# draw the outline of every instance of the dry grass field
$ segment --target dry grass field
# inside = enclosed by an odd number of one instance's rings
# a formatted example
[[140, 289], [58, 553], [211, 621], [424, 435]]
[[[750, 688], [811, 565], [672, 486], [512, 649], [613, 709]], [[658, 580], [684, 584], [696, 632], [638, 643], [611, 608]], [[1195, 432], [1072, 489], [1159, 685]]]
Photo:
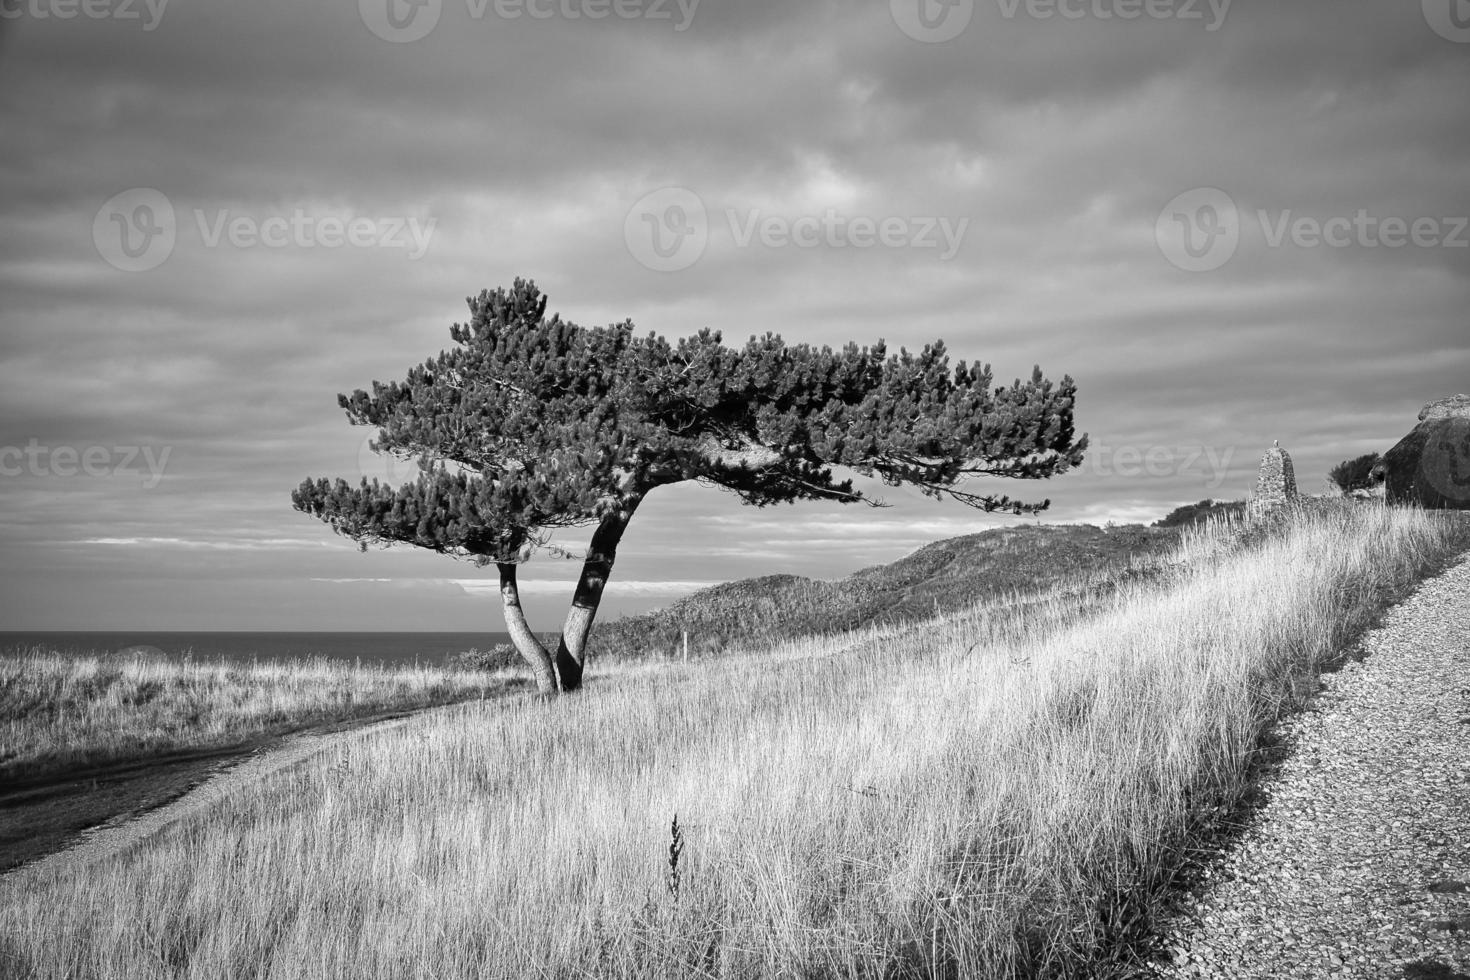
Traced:
[[0, 780], [26, 779], [180, 750], [229, 745], [272, 731], [324, 720], [338, 720], [477, 697], [505, 686], [505, 676], [418, 668], [386, 669], [353, 665], [323, 659], [245, 664], [175, 662], [151, 657], [68, 656], [40, 651], [0, 658]]
[[0, 974], [59, 980], [189, 978], [351, 978], [357, 980], [556, 977], [1005, 977], [1072, 974], [1094, 959], [1161, 881], [1193, 820], [1239, 793], [1262, 730], [1309, 688], [1312, 675], [1392, 600], [1465, 543], [1459, 526], [1416, 511], [1345, 505], [1306, 512], [1282, 531], [1246, 539], [1221, 523], [1185, 534], [1171, 571], [1092, 600], [1034, 601], [1022, 616], [984, 605], [921, 625], [788, 644], [765, 653], [693, 664], [625, 667], [579, 695], [548, 704], [511, 698], [375, 735], [256, 786], [240, 800], [97, 865], [0, 881]]

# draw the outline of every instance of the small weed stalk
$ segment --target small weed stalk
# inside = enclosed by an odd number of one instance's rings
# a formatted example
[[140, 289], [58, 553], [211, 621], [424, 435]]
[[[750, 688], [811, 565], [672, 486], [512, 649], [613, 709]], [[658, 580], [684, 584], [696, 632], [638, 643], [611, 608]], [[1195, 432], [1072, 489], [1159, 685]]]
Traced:
[[681, 875], [679, 863], [686, 842], [675, 812], [671, 826], [671, 836], [668, 851], [668, 869], [667, 888], [674, 901], [678, 903], [681, 886]]

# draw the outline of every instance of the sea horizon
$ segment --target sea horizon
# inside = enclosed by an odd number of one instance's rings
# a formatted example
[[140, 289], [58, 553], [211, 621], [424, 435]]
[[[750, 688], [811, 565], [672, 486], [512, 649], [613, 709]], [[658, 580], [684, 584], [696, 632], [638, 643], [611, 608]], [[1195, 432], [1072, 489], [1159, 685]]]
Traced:
[[458, 653], [472, 649], [486, 650], [510, 640], [504, 631], [274, 630], [199, 629], [195, 630], [93, 630], [0, 630], [0, 655], [14, 656], [39, 651], [75, 656], [111, 654], [137, 647], [152, 647], [168, 658], [243, 663], [259, 660], [303, 660], [315, 657], [388, 666], [443, 665]]

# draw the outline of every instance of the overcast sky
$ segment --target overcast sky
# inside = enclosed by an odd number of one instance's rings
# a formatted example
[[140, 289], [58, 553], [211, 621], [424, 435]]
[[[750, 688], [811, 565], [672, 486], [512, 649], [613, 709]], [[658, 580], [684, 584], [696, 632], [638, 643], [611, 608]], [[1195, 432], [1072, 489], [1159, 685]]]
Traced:
[[[1292, 453], [1303, 490], [1319, 491], [1333, 462], [1392, 445], [1428, 400], [1470, 389], [1470, 4], [1462, 0], [894, 0], [890, 3], [738, 0], [251, 0], [0, 0], [0, 548], [0, 627], [501, 629], [486, 571], [410, 548], [365, 553], [290, 507], [289, 491], [305, 476], [387, 475], [336, 406], [336, 393], [394, 378], [443, 348], [469, 294], [531, 276], [565, 317], [589, 325], [625, 319], [671, 337], [711, 326], [736, 343], [770, 329], [795, 342], [911, 345], [943, 337], [956, 358], [989, 362], [1002, 383], [1041, 367], [1079, 382], [1078, 424], [1095, 447], [1081, 470], [1047, 483], [995, 487], [1029, 499], [1051, 497], [1050, 521], [1153, 520], [1181, 502], [1247, 496], [1261, 452], [1276, 438]], [[926, 542], [1014, 521], [885, 489], [886, 511], [816, 504], [754, 510], [715, 490], [684, 486], [656, 491], [625, 537], [604, 614], [661, 604], [699, 584], [781, 571], [831, 578], [899, 557]], [[521, 572], [535, 627], [557, 627], [574, 566], [546, 558]]]

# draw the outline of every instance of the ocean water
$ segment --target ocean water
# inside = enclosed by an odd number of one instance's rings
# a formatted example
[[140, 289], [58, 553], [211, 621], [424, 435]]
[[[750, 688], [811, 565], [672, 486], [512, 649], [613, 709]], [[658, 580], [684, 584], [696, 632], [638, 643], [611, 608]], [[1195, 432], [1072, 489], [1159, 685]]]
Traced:
[[248, 663], [253, 660], [288, 660], [321, 657], [370, 665], [398, 666], [415, 664], [440, 665], [459, 652], [475, 648], [485, 651], [498, 643], [509, 642], [508, 634], [493, 632], [365, 632], [205, 631], [183, 632], [131, 631], [0, 631], [0, 654], [10, 655], [40, 648], [65, 654], [80, 655], [117, 652], [136, 646], [155, 647], [169, 658]]

